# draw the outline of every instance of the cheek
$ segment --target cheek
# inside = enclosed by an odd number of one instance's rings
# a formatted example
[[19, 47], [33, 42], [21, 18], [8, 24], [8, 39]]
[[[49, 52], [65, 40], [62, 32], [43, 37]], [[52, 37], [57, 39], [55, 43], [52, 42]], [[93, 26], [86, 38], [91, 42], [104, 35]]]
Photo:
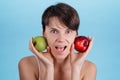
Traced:
[[70, 37], [67, 39], [71, 45], [73, 42], [74, 44], [75, 36], [71, 37]]
[[75, 37], [70, 37], [72, 38], [69, 38], [68, 42], [69, 40], [69, 42], [67, 50], [69, 51], [70, 49], [72, 44], [74, 44], [74, 41]]
[[44, 36], [46, 39], [49, 47], [52, 47], [55, 40], [55, 37], [51, 35], [47, 29], [47, 26], [46, 29], [44, 33]]
[[56, 39], [50, 36], [46, 36], [47, 42], [50, 47], [52, 46], [55, 40]]

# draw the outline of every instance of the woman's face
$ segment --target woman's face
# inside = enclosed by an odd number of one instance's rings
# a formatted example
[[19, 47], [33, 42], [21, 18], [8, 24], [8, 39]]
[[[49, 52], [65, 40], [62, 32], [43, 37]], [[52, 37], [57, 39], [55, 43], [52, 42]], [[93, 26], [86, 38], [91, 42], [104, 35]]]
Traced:
[[50, 17], [49, 24], [50, 25], [47, 25], [44, 33], [43, 33], [47, 40], [48, 44], [48, 46], [51, 48], [51, 52], [53, 56], [57, 59], [63, 59], [67, 57], [67, 56], [70, 52], [71, 44], [75, 43], [74, 42], [74, 40], [77, 34], [76, 31], [74, 31], [70, 29], [63, 24], [57, 19], [59, 18], [53, 17], [51, 19]]

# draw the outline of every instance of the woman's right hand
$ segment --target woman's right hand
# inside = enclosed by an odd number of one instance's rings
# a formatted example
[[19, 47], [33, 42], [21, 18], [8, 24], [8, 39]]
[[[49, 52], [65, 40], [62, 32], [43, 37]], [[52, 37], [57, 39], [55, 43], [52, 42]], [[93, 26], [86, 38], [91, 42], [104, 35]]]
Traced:
[[44, 65], [47, 69], [48, 68], [52, 67], [52, 69], [54, 65], [53, 64], [53, 56], [52, 58], [50, 47], [47, 46], [47, 51], [45, 52], [38, 52], [35, 48], [32, 41], [34, 39], [30, 39], [29, 46], [30, 50], [35, 54]]

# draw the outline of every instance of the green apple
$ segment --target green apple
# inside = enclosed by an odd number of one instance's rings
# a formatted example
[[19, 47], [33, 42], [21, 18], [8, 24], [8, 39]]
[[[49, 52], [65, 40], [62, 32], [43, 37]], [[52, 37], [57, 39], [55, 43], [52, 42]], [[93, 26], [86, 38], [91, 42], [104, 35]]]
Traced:
[[46, 49], [47, 45], [47, 41], [46, 41], [45, 37], [41, 36], [37, 36], [33, 38], [33, 44], [35, 47], [37, 51], [41, 52]]

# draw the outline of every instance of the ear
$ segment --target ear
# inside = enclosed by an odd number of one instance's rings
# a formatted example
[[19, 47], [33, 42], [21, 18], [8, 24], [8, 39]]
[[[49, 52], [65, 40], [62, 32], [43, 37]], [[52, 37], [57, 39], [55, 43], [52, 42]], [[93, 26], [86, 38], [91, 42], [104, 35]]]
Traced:
[[78, 37], [78, 31], [76, 31], [76, 37]]
[[44, 32], [42, 30], [42, 34], [44, 37]]
[[78, 35], [77, 33], [75, 37], [78, 37]]
[[43, 30], [42, 34], [45, 38], [46, 36], [46, 35], [44, 31]]
[[75, 36], [78, 37], [78, 35]]

